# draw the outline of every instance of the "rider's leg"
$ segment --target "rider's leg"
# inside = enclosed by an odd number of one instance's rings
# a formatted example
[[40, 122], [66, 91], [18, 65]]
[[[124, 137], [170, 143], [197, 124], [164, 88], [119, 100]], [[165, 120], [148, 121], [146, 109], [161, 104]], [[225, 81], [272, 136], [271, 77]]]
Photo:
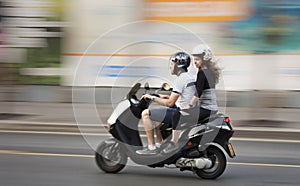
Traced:
[[154, 140], [154, 136], [153, 123], [151, 119], [150, 118], [149, 110], [147, 109], [142, 112], [142, 120], [145, 130], [147, 137], [148, 143], [148, 147], [152, 148], [155, 147]]
[[156, 141], [155, 145], [158, 147], [160, 147], [161, 144], [163, 140], [160, 128], [161, 127], [161, 123], [159, 122], [155, 122], [155, 129], [156, 137]]
[[177, 143], [181, 133], [181, 130], [172, 130], [172, 137], [171, 141], [173, 141], [173, 142]]
[[177, 150], [179, 145], [178, 145], [177, 141], [178, 142], [181, 132], [182, 131], [177, 128], [180, 119], [180, 115], [181, 115], [179, 111], [175, 111], [174, 113], [173, 111], [172, 118], [172, 122], [171, 120], [172, 126], [172, 137], [170, 143], [168, 143], [168, 145], [164, 148], [163, 152], [165, 153], [169, 153], [173, 152]]
[[176, 143], [177, 143], [181, 132], [182, 131], [177, 129], [177, 128], [180, 118], [181, 115], [179, 111], [173, 113], [172, 122], [172, 136], [171, 141], [172, 141]]

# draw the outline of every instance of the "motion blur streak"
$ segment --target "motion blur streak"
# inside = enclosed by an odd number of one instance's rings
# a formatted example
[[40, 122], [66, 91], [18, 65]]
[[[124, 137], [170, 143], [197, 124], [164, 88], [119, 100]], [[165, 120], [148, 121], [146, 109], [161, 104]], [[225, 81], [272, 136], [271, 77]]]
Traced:
[[[45, 156], [60, 157], [71, 157], [90, 158], [94, 158], [94, 156], [92, 155], [74, 154], [65, 154], [47, 153], [28, 152], [23, 151], [5, 150], [0, 150], [0, 154], [20, 155], [41, 156]], [[271, 167], [277, 167], [294, 168], [300, 168], [300, 165], [296, 165], [278, 164], [269, 164], [253, 163], [235, 162], [228, 162], [229, 165], [235, 165], [248, 166], [252, 166]]]
[[73, 154], [64, 154], [48, 153], [44, 153], [28, 152], [22, 151], [6, 150], [0, 150], [0, 154], [4, 154], [19, 155], [23, 155], [40, 156], [45, 156], [62, 157], [75, 157], [90, 158], [94, 158], [94, 156], [92, 155]]

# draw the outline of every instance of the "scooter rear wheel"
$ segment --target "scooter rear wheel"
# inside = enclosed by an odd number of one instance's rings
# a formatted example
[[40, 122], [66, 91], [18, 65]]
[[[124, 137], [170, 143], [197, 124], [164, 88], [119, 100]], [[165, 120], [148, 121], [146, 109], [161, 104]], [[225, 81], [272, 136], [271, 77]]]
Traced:
[[127, 156], [123, 153], [122, 152], [119, 143], [115, 142], [110, 142], [108, 143], [104, 141], [99, 145], [95, 154], [95, 159], [97, 164], [100, 169], [107, 173], [117, 173], [121, 171], [125, 166], [127, 162]]
[[204, 179], [215, 179], [222, 175], [226, 167], [227, 160], [224, 154], [220, 149], [216, 148], [208, 148], [207, 150], [206, 157], [212, 161], [212, 166], [208, 168], [204, 169], [198, 169], [196, 170], [196, 174], [200, 177]]

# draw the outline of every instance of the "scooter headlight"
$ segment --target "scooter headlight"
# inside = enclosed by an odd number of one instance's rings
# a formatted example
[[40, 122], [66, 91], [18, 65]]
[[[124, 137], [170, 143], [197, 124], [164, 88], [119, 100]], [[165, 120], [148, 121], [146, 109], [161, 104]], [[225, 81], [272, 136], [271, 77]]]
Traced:
[[130, 98], [130, 102], [134, 104], [138, 104], [139, 102], [139, 101], [133, 98]]

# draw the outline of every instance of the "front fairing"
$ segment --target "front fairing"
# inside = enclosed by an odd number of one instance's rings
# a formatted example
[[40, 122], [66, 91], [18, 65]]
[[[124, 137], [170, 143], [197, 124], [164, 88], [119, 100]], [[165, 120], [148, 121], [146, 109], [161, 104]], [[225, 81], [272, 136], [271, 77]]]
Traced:
[[109, 126], [109, 132], [120, 142], [124, 144], [129, 145], [129, 149], [133, 148], [133, 149], [135, 153], [136, 147], [139, 148], [143, 145], [142, 144], [139, 133], [138, 126], [141, 116], [141, 114], [144, 109], [143, 105], [141, 105], [141, 102], [133, 102], [130, 98], [120, 102], [108, 120]]
[[127, 99], [126, 99], [122, 101], [118, 104], [109, 118], [107, 122], [108, 122], [109, 125], [111, 125], [115, 124], [117, 120], [120, 116], [123, 113], [131, 106], [130, 101]]

